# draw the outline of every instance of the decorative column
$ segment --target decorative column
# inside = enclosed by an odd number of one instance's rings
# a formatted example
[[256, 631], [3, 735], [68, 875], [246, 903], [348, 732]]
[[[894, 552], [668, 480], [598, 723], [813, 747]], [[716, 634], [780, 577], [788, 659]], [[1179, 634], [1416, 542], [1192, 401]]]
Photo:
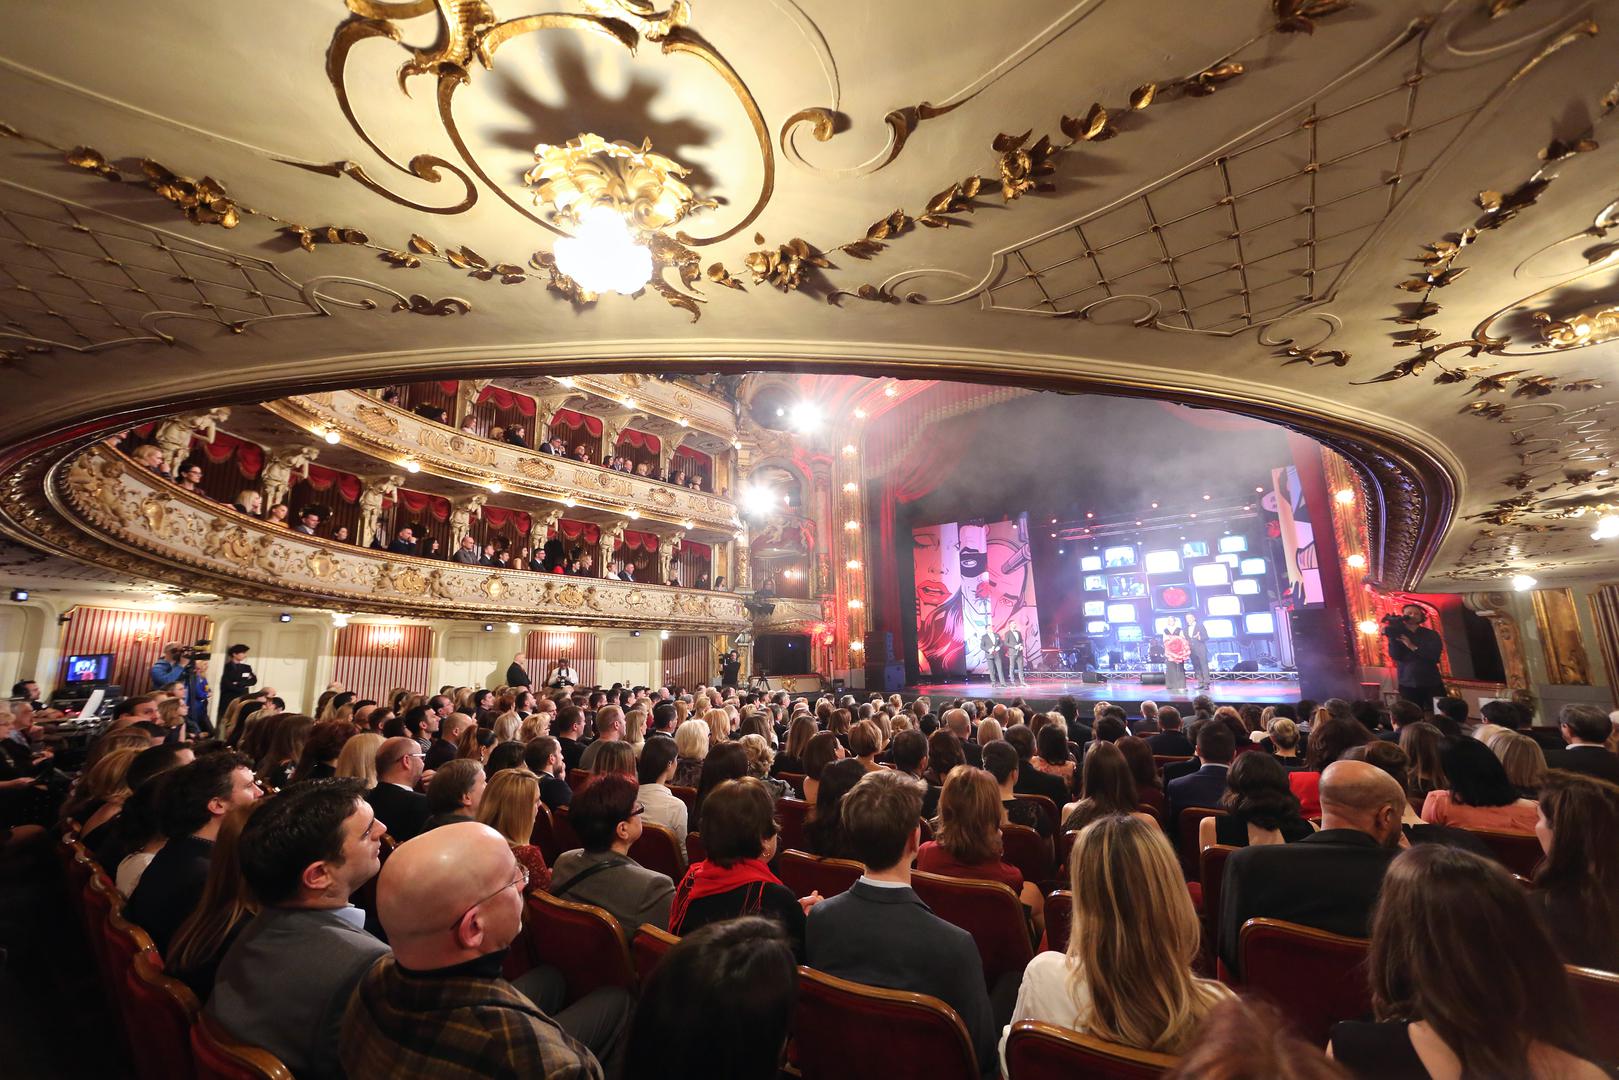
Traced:
[[451, 558], [461, 545], [462, 539], [470, 535], [472, 518], [478, 516], [487, 500], [487, 496], [478, 493], [454, 505], [449, 519], [451, 532], [449, 554]]
[[1464, 597], [1465, 604], [1476, 613], [1490, 622], [1502, 658], [1507, 684], [1512, 689], [1530, 689], [1530, 679], [1517, 620], [1511, 610], [1511, 594], [1503, 592], [1470, 593]]

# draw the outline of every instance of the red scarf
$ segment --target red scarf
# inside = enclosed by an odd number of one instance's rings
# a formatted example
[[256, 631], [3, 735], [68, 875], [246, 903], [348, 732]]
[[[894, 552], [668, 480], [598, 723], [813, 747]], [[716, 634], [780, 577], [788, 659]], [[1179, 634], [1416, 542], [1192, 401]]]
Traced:
[[673, 903], [668, 928], [671, 933], [679, 933], [691, 901], [728, 892], [754, 884], [782, 884], [762, 859], [741, 859], [728, 868], [708, 859], [692, 864], [677, 889]]

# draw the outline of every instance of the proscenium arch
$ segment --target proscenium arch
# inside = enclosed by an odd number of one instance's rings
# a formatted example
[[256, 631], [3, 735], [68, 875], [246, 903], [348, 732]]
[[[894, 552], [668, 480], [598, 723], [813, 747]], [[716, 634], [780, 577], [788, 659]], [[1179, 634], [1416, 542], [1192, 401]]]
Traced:
[[[181, 385], [173, 380], [142, 385], [131, 379], [111, 386], [96, 406], [63, 407], [13, 425], [0, 449], [0, 476], [8, 477], [8, 494], [18, 496], [88, 444], [114, 431], [197, 407], [256, 403], [288, 395], [434, 379], [603, 373], [803, 372], [1014, 385], [1037, 390], [1146, 398], [1242, 414], [1293, 429], [1336, 450], [1353, 463], [1363, 482], [1374, 576], [1385, 588], [1414, 590], [1452, 523], [1461, 468], [1448, 452], [1415, 430], [1372, 414], [1353, 415], [1293, 396], [1288, 400], [1263, 384], [1223, 378], [1201, 387], [1175, 381], [1175, 372], [1061, 356], [960, 348], [900, 348], [882, 344], [841, 345], [830, 355], [824, 343], [774, 341], [704, 348], [704, 342], [665, 343], [652, 353], [644, 342], [589, 342], [589, 357], [562, 341], [549, 346], [363, 353], [236, 369], [192, 368]], [[10, 498], [0, 502], [0, 529], [26, 542], [41, 543], [22, 506]]]

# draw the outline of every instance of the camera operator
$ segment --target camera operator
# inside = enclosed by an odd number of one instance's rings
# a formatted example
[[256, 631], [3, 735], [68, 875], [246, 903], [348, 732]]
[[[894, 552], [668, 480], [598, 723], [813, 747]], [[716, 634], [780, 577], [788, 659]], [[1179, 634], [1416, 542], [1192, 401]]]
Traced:
[[[177, 682], [185, 685], [187, 711], [185, 723], [191, 733], [209, 733], [206, 720], [207, 683], [198, 670], [198, 662], [208, 660], [209, 654], [205, 650], [208, 641], [200, 641], [193, 645], [183, 645], [178, 642], [170, 642], [164, 646], [162, 658], [154, 663], [150, 672], [153, 689], [165, 691]], [[199, 722], [198, 705], [203, 711]]]
[[1426, 711], [1432, 711], [1434, 699], [1446, 694], [1439, 664], [1443, 649], [1442, 639], [1437, 632], [1426, 627], [1427, 611], [1419, 605], [1407, 604], [1399, 616], [1389, 615], [1383, 619], [1382, 632], [1386, 639], [1389, 656], [1397, 664], [1397, 683], [1400, 697], [1419, 705]]

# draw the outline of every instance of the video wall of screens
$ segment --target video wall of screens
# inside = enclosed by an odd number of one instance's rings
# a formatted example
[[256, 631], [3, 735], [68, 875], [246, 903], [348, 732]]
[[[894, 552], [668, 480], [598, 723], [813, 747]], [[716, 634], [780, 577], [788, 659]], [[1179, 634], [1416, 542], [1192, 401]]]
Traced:
[[1171, 627], [1184, 629], [1191, 617], [1200, 621], [1207, 636], [1212, 665], [1272, 654], [1278, 625], [1272, 605], [1280, 593], [1278, 570], [1258, 525], [1253, 536], [1240, 533], [1119, 543], [1101, 542], [1068, 564], [1083, 593], [1079, 608], [1084, 617], [1073, 627], [1083, 626], [1098, 667], [1140, 667], [1163, 662], [1162, 639]]

